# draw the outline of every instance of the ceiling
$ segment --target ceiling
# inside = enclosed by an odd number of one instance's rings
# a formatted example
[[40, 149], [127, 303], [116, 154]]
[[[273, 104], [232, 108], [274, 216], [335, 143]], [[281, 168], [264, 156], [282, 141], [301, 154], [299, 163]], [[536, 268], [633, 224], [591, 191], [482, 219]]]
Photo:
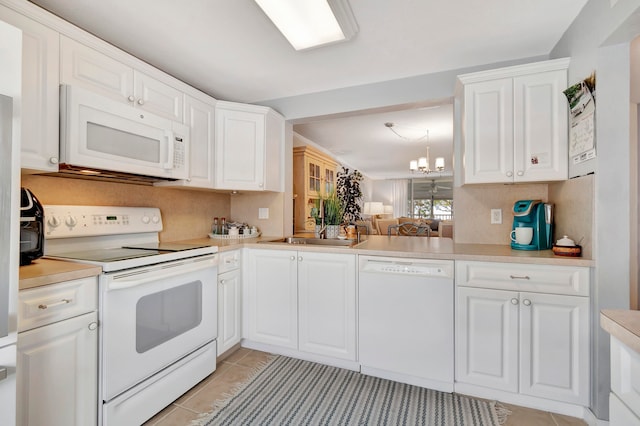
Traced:
[[[349, 0], [360, 31], [348, 42], [296, 52], [252, 0], [191, 0], [184, 2], [173, 0], [30, 0], [44, 8], [218, 99], [254, 103], [480, 65], [548, 55], [588, 0], [539, 0], [535, 1], [489, 0], [460, 0], [453, 2], [437, 2], [430, 0]], [[452, 128], [450, 103], [439, 108], [398, 111], [371, 115], [369, 123], [364, 115], [297, 125], [295, 130], [337, 154], [338, 159], [355, 167], [371, 177], [401, 177], [405, 175], [409, 159], [423, 154], [425, 143], [413, 144], [400, 140], [382, 125], [387, 120], [408, 128], [428, 128], [432, 149], [431, 156], [452, 156], [444, 152], [446, 139], [451, 146]]]

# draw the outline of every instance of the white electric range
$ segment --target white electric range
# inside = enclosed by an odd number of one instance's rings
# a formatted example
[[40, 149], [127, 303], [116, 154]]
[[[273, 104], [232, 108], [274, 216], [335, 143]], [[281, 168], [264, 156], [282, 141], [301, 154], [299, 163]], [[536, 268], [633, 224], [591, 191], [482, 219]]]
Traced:
[[103, 273], [99, 277], [99, 403], [101, 408], [100, 425], [140, 425], [216, 369], [217, 306], [217, 247], [160, 242], [158, 234], [162, 229], [161, 213], [158, 208], [134, 207], [45, 205], [45, 256], [102, 266]]

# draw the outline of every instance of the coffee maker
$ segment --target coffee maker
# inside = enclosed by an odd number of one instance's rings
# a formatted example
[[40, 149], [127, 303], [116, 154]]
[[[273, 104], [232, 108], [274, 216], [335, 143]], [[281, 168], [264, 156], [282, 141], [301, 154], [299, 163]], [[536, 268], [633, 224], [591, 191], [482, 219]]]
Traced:
[[520, 244], [512, 239], [511, 244], [511, 248], [519, 250], [544, 250], [552, 248], [553, 216], [553, 205], [548, 203], [544, 203], [539, 200], [520, 200], [515, 202], [513, 209], [514, 216], [512, 230], [514, 230], [519, 227], [529, 227], [533, 228], [533, 236], [530, 244]]

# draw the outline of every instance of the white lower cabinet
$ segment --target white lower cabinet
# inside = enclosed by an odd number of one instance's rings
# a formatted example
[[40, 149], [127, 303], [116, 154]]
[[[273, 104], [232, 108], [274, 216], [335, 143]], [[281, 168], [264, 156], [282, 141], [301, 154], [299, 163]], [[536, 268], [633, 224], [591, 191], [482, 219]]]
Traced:
[[241, 341], [241, 318], [242, 290], [241, 273], [240, 269], [235, 269], [218, 275], [218, 325], [217, 354], [220, 355], [232, 348]]
[[613, 426], [619, 425], [632, 426], [640, 426], [640, 354], [623, 343], [616, 336], [611, 336], [610, 341], [611, 369], [611, 389], [609, 401], [610, 420], [609, 424]]
[[355, 255], [320, 253], [298, 252], [298, 297], [299, 351], [356, 361], [356, 266]]
[[18, 399], [17, 424], [33, 426], [78, 426], [95, 425], [97, 421], [97, 312], [90, 313], [41, 327], [19, 334], [17, 363], [18, 379], [17, 389]]
[[250, 249], [247, 256], [247, 337], [248, 341], [294, 350], [305, 353], [352, 361], [356, 361], [356, 264], [355, 255], [284, 250]]
[[97, 425], [98, 390], [98, 365], [97, 277], [90, 277], [72, 281], [20, 291], [18, 312], [17, 375], [17, 424], [32, 426], [82, 426]]
[[[535, 265], [493, 264], [481, 262], [457, 262], [456, 375], [456, 382], [474, 385], [584, 406], [589, 406], [590, 372], [589, 342], [590, 338], [588, 284], [588, 268], [573, 268]], [[560, 294], [538, 293], [540, 288], [547, 288], [556, 284]], [[492, 280], [482, 274], [491, 270]], [[495, 288], [477, 288], [480, 283]], [[548, 277], [546, 283], [539, 277]], [[557, 273], [554, 280], [554, 268]]]
[[242, 249], [219, 252], [218, 275], [218, 322], [217, 355], [219, 356], [232, 348], [240, 342], [242, 337], [242, 272], [241, 267]]

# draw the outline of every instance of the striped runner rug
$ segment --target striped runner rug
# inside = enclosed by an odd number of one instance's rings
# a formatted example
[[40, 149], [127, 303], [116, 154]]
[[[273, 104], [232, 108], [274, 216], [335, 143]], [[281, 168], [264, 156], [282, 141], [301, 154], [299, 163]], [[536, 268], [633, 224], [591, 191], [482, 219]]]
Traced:
[[214, 407], [214, 412], [199, 420], [198, 425], [402, 425], [486, 426], [500, 425], [504, 420], [505, 412], [496, 407], [496, 403], [483, 401], [455, 394], [441, 392], [364, 375], [357, 372], [296, 359], [277, 356], [237, 391], [237, 393]]

